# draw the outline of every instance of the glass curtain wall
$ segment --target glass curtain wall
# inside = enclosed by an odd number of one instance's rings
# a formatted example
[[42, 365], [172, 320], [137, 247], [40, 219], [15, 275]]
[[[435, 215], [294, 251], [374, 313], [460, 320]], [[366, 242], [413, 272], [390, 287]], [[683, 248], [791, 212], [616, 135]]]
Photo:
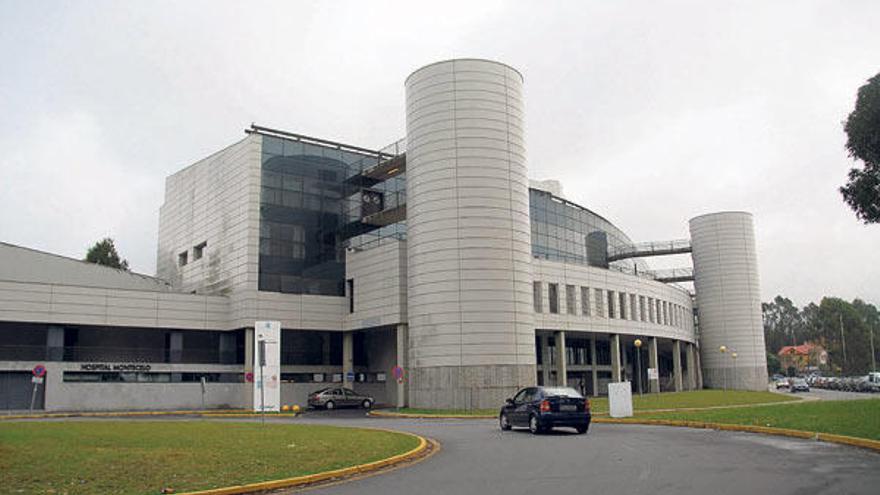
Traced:
[[365, 210], [372, 207], [378, 211], [395, 207], [405, 201], [399, 191], [403, 189], [403, 177], [382, 182], [357, 180], [360, 173], [391, 156], [358, 152], [341, 147], [263, 135], [261, 176], [260, 221], [259, 290], [285, 293], [344, 296], [345, 247], [359, 246], [384, 235], [399, 235], [405, 228], [405, 224], [394, 224], [379, 228], [361, 223], [361, 218], [371, 212]]
[[[604, 218], [583, 207], [556, 197], [547, 192], [530, 188], [530, 211], [532, 235], [532, 253], [534, 257], [576, 264], [590, 264], [588, 254], [589, 244], [586, 237], [592, 233], [601, 232], [606, 233], [608, 248], [631, 245], [632, 241], [620, 230]], [[611, 264], [631, 270], [647, 270], [649, 266], [640, 260], [620, 260]]]

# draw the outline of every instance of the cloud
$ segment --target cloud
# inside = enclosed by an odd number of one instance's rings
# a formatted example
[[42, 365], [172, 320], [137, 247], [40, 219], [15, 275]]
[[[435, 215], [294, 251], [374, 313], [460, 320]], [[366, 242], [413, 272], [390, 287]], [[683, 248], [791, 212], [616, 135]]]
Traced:
[[2, 187], [3, 207], [0, 211], [0, 229], [6, 241], [78, 258], [83, 257], [87, 248], [98, 239], [107, 236], [115, 238], [122, 255], [135, 262], [136, 267], [151, 267], [146, 255], [155, 253], [156, 210], [149, 207], [162, 187], [161, 183], [129, 166], [108, 141], [104, 130], [94, 116], [85, 111], [60, 114], [41, 114], [32, 125], [18, 128], [14, 133], [0, 138], [0, 146], [7, 151], [2, 163], [3, 180]]
[[[422, 64], [453, 57], [488, 57], [512, 64], [525, 74], [526, 134], [532, 176], [561, 179], [569, 197], [617, 223], [637, 241], [685, 237], [689, 218], [708, 211], [745, 208], [755, 214], [764, 299], [782, 293], [802, 304], [829, 294], [880, 302], [880, 267], [876, 263], [880, 226], [861, 226], [836, 193], [852, 163], [845, 156], [840, 122], [852, 108], [856, 89], [880, 69], [876, 56], [880, 33], [874, 26], [880, 7], [876, 1], [716, 2], [556, 2], [536, 8], [533, 2], [450, 1], [441, 3], [405, 2], [204, 2], [0, 4], [0, 59], [5, 60], [0, 85], [0, 142], [5, 152], [0, 158], [0, 239], [77, 256], [96, 238], [112, 234], [136, 269], [150, 273], [154, 270], [157, 221], [166, 176], [237, 140], [251, 122], [369, 147], [380, 147], [405, 135], [403, 79]], [[682, 257], [651, 262], [663, 266], [687, 264]]]

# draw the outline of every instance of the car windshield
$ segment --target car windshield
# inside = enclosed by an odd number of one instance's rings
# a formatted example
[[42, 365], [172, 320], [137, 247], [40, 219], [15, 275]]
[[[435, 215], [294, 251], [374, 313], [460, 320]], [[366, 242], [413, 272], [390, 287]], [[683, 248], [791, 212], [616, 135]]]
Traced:
[[554, 396], [558, 396], [574, 398], [584, 398], [579, 392], [572, 388], [564, 387], [548, 387], [543, 389], [543, 394], [545, 397]]
[[804, 384], [806, 383], [804, 379], [802, 378], [797, 378], [793, 380], [793, 383], [800, 385], [800, 384]]

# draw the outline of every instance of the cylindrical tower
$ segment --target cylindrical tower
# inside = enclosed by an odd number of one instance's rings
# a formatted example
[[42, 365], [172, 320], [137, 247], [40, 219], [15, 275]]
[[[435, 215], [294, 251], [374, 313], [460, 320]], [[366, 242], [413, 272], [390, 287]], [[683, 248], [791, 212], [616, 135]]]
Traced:
[[420, 407], [477, 408], [498, 406], [520, 386], [534, 384], [536, 377], [530, 267], [531, 254], [528, 183], [523, 132], [522, 75], [510, 66], [488, 60], [460, 59], [431, 64], [412, 73], [406, 81], [407, 141], [407, 247], [408, 267], [409, 381], [410, 405]]
[[[745, 212], [721, 212], [699, 216], [690, 220], [690, 227], [696, 296], [698, 311], [704, 384], [712, 388], [726, 388], [756, 390], [766, 390], [768, 384], [758, 271], [752, 214]], [[723, 345], [727, 352], [720, 352]]]

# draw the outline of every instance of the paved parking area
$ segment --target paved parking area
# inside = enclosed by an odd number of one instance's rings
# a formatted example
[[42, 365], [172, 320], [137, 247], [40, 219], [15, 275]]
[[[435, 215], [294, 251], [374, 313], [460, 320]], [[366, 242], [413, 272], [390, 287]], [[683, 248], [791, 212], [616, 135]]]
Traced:
[[593, 425], [589, 434], [582, 436], [564, 430], [554, 434], [534, 436], [525, 431], [501, 432], [493, 420], [434, 420], [369, 418], [357, 410], [310, 413], [297, 421], [355, 426], [373, 426], [414, 432], [437, 439], [442, 443], [442, 451], [425, 462], [381, 475], [310, 491], [315, 494], [387, 495], [392, 494], [543, 494], [621, 493], [632, 494], [804, 494], [875, 494], [880, 483], [880, 454], [854, 448], [819, 442], [734, 432], [634, 425]]

